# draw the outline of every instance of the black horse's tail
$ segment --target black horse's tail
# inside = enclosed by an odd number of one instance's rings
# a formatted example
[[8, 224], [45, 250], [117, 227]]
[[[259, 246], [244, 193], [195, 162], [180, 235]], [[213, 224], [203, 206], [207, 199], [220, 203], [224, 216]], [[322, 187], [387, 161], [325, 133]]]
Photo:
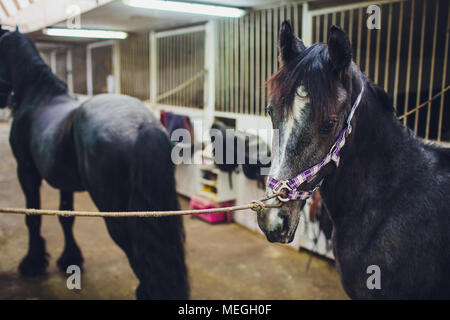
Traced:
[[[189, 288], [187, 268], [185, 262], [184, 242], [185, 238], [182, 218], [179, 216], [159, 218], [134, 218], [130, 232], [133, 239], [132, 243], [134, 259], [129, 260], [140, 282], [137, 292], [137, 298], [146, 299], [189, 299]], [[178, 210], [179, 206], [175, 188], [174, 167], [171, 157], [171, 146], [167, 136], [157, 125], [147, 125], [140, 128], [138, 137], [134, 147], [131, 177], [130, 181], [132, 188], [128, 207], [129, 211], [170, 210]]]

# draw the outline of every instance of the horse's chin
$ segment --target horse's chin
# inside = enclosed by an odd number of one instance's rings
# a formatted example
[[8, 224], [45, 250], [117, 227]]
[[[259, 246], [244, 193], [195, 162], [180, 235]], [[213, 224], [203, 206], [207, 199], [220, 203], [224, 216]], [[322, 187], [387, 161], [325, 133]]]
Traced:
[[285, 203], [279, 208], [267, 210], [258, 215], [258, 222], [261, 229], [269, 242], [289, 243], [294, 240], [296, 230], [299, 222], [300, 212], [306, 201], [297, 201], [290, 203]]
[[281, 243], [286, 244], [292, 242], [295, 236], [295, 230], [292, 234], [284, 236], [277, 233], [265, 232], [266, 237], [269, 242], [274, 243]]

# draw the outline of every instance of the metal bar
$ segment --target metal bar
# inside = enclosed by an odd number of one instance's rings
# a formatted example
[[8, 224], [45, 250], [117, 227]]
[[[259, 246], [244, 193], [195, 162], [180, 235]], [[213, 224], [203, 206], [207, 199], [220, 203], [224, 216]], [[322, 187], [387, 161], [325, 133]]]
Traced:
[[[415, 0], [411, 0], [411, 12], [409, 30], [408, 56], [407, 65], [406, 83], [405, 92], [404, 114], [406, 114], [408, 106], [409, 101], [410, 85], [411, 67], [412, 53], [413, 31], [414, 33], [414, 11]], [[403, 123], [406, 127], [407, 121], [406, 116], [403, 120]]]
[[393, 101], [395, 110], [397, 110], [398, 87], [399, 77], [400, 58], [401, 46], [402, 33], [403, 13], [403, 2], [400, 3], [399, 20], [399, 25], [397, 42], [396, 59], [395, 73], [394, 84], [394, 90]]
[[260, 85], [261, 91], [260, 98], [261, 96], [260, 106], [258, 107], [259, 111], [259, 115], [264, 115], [264, 108], [266, 104], [266, 97], [267, 99], [266, 90], [264, 84], [267, 77], [267, 65], [266, 61], [267, 51], [267, 42], [266, 44], [267, 36], [267, 10], [263, 10], [261, 16], [261, 51], [262, 49], [261, 56], [261, 66]]
[[428, 103], [434, 100], [438, 97], [443, 95], [448, 91], [450, 90], [450, 85], [441, 90], [440, 92], [434, 95], [431, 99], [426, 101], [418, 106], [417, 106], [412, 109], [408, 110], [408, 112], [398, 117], [398, 119], [403, 119], [410, 115], [414, 113], [418, 110], [428, 105]]
[[[439, 1], [436, 1], [434, 28], [433, 31], [433, 36], [432, 53], [431, 57], [430, 78], [428, 100], [431, 100], [433, 90], [434, 80], [435, 58], [436, 53], [437, 31], [438, 20], [439, 10]], [[429, 102], [427, 108], [427, 125], [425, 135], [425, 139], [429, 139], [429, 126], [431, 118], [431, 102]], [[444, 72], [445, 74], [445, 69]]]
[[260, 56], [261, 50], [261, 18], [260, 11], [257, 11], [255, 18], [255, 105], [253, 114], [258, 114], [260, 108], [261, 86], [260, 80], [261, 62]]
[[[195, 37], [195, 33], [190, 33], [189, 36], [189, 77], [192, 77], [196, 70], [195, 69], [195, 61], [193, 58], [193, 50], [195, 50], [194, 41]], [[194, 90], [193, 92], [194, 85], [193, 83], [189, 85], [188, 90], [188, 97], [189, 105], [191, 106], [195, 106], [194, 95]], [[218, 75], [218, 72], [215, 72], [215, 83], [217, 84], [215, 87], [216, 92], [215, 93], [216, 98], [218, 95], [217, 88], [220, 88], [219, 82], [220, 82]], [[219, 61], [219, 66], [220, 64], [220, 58]], [[220, 52], [217, 53], [220, 54]]]
[[250, 98], [250, 114], [254, 114], [255, 108], [255, 85], [254, 81], [255, 73], [255, 13], [251, 11], [250, 16], [250, 74], [249, 72], [250, 80], [250, 92], [249, 90]]
[[285, 20], [290, 20], [292, 24], [293, 23], [295, 23], [292, 20], [291, 10], [291, 6], [292, 5], [288, 4], [285, 6], [286, 12]]
[[[353, 31], [354, 15], [354, 11], [352, 10], [350, 10], [349, 15], [349, 38], [351, 42], [353, 39]], [[352, 44], [353, 46], [353, 43]]]
[[384, 89], [387, 93], [388, 89], [389, 69], [390, 53], [391, 37], [392, 17], [392, 3], [390, 3], [389, 6], [388, 27], [387, 33], [386, 48], [385, 64], [384, 85]]
[[[450, 6], [448, 10], [447, 21], [446, 36], [445, 45], [444, 62], [443, 69], [443, 73], [441, 85], [441, 89], [445, 89], [444, 88], [446, 84], [446, 75], [448, 59], [448, 54], [450, 26]], [[439, 116], [438, 133], [438, 141], [441, 141], [442, 131], [443, 110], [444, 106], [444, 100], [445, 96], [444, 93], [441, 97], [440, 106]]]
[[234, 106], [234, 111], [239, 113], [240, 109], [239, 92], [239, 27], [239, 21], [238, 19], [234, 19], [234, 71], [234, 101], [235, 99]]
[[323, 26], [324, 24], [323, 35], [323, 42], [326, 42], [327, 41], [328, 25], [328, 15], [324, 15], [324, 22]]
[[244, 74], [245, 88], [244, 93], [245, 91], [244, 113], [249, 113], [250, 108], [249, 99], [250, 92], [249, 91], [249, 84], [250, 52], [250, 45], [249, 41], [250, 37], [250, 17], [251, 16], [247, 15], [244, 18], [244, 22], [245, 28], [244, 32], [245, 38], [244, 40], [245, 44], [244, 48], [245, 48], [244, 58], [245, 62]]
[[358, 67], [360, 65], [361, 57], [361, 41], [362, 25], [362, 8], [359, 8], [358, 13], [358, 21], [357, 40], [357, 57], [356, 59]]
[[93, 88], [92, 69], [92, 56], [91, 49], [88, 45], [87, 47], [86, 54], [86, 64], [87, 90], [87, 94], [90, 96], [94, 95], [93, 94]]
[[[164, 91], [161, 92], [169, 91], [170, 87], [170, 81], [169, 74], [170, 64], [173, 59], [174, 53], [172, 49], [170, 47], [172, 37], [166, 37], [163, 41], [164, 46], [162, 47], [161, 48], [161, 55], [165, 57], [163, 66], [165, 83], [164, 84]], [[165, 104], [169, 104], [168, 99], [163, 100]], [[168, 54], [164, 54], [167, 53], [169, 50]]]
[[278, 68], [279, 59], [278, 58], [278, 36], [280, 24], [279, 21], [279, 9], [274, 9], [274, 46], [273, 51], [274, 55], [272, 56], [274, 57], [273, 64], [273, 72], [275, 73]]
[[245, 32], [244, 25], [244, 18], [240, 18], [239, 21], [239, 113], [243, 113], [244, 111], [244, 99], [245, 91], [244, 70], [245, 66], [244, 51], [245, 42], [244, 41], [244, 35], [243, 33]]
[[378, 84], [379, 70], [380, 51], [381, 34], [381, 30], [380, 29], [376, 29], [377, 36], [376, 43], [376, 51], [375, 60], [374, 79], [375, 83]]
[[372, 30], [368, 29], [365, 29], [366, 31], [367, 36], [366, 41], [366, 49], [365, 68], [365, 72], [368, 77], [371, 77], [370, 72], [370, 62], [369, 57], [370, 59], [371, 40]]
[[[171, 62], [171, 66], [168, 71], [169, 71], [170, 79], [170, 86], [169, 88], [170, 90], [176, 87], [178, 83], [177, 84], [177, 79], [174, 75], [174, 74], [179, 72], [178, 67], [179, 57], [178, 40], [179, 34], [176, 34], [169, 38], [173, 41], [172, 42], [169, 50], [172, 50], [174, 53], [174, 58]], [[173, 104], [178, 106], [179, 104], [178, 97], [178, 93], [180, 92], [177, 92], [177, 93], [173, 95]]]
[[225, 97], [224, 102], [224, 109], [225, 111], [229, 111], [229, 85], [230, 83], [228, 74], [229, 58], [229, 54], [228, 49], [229, 41], [228, 43], [229, 33], [228, 20], [227, 18], [224, 22], [224, 62], [225, 60], [224, 69], [224, 93]]
[[[426, 1], [423, 1], [422, 16], [421, 36], [420, 45], [419, 63], [418, 78], [417, 88], [416, 105], [420, 105], [421, 94], [422, 78], [423, 66], [423, 62], [424, 40], [425, 29], [426, 17]], [[416, 134], [418, 131], [419, 116], [420, 116], [419, 110], [417, 110], [415, 116], [414, 130]], [[426, 125], [426, 126], [428, 130], [429, 125], [428, 121]]]
[[[275, 47], [276, 46], [273, 40], [274, 38], [274, 29], [272, 21], [272, 9], [268, 9], [267, 12], [267, 40], [268, 38], [267, 47], [267, 76], [265, 80], [271, 76], [273, 72], [273, 67], [272, 69], [273, 61], [273, 47]], [[267, 101], [269, 98], [268, 90], [266, 88], [266, 91]], [[268, 101], [265, 103], [268, 104]]]
[[299, 18], [299, 13], [298, 11], [301, 6], [300, 4], [294, 4], [294, 15], [293, 19], [294, 23], [294, 33], [297, 35], [301, 34], [300, 33], [299, 27], [300, 23]]
[[220, 74], [221, 82], [221, 99], [220, 97], [221, 104], [220, 109], [221, 111], [225, 111], [225, 88], [226, 84], [225, 73], [226, 58], [225, 53], [225, 22], [223, 19], [220, 23], [220, 39], [221, 51], [220, 49], [221, 59], [220, 58], [221, 64], [220, 66], [221, 70]]
[[312, 16], [316, 16], [328, 14], [339, 11], [344, 11], [357, 9], [362, 8], [366, 8], [371, 5], [373, 4], [378, 5], [386, 4], [396, 2], [402, 2], [406, 0], [380, 0], [378, 1], [368, 1], [345, 5], [334, 6], [322, 9], [313, 10], [309, 11]]
[[229, 19], [229, 36], [228, 40], [229, 58], [229, 82], [228, 84], [229, 88], [230, 110], [231, 112], [235, 112], [234, 88], [234, 40], [233, 23], [233, 19]]
[[171, 30], [158, 32], [156, 33], [156, 37], [159, 38], [170, 37], [183, 34], [190, 33], [205, 31], [205, 25], [197, 25], [199, 26], [194, 26], [190, 27], [182, 28]]
[[318, 39], [320, 27], [320, 17], [318, 16], [314, 17], [313, 16], [314, 25], [315, 23], [314, 29], [313, 36], [314, 40], [313, 38], [314, 43], [317, 43], [319, 41]]
[[158, 73], [157, 71], [158, 77], [157, 92], [155, 96], [155, 98], [161, 93], [165, 91], [166, 72], [164, 64], [165, 60], [170, 53], [164, 54], [166, 55], [162, 54], [163, 47], [164, 48], [165, 48], [164, 41], [167, 39], [157, 39], [155, 33], [154, 38], [155, 36], [155, 41], [157, 44], [157, 48], [158, 52], [157, 56], [158, 62]]
[[[173, 52], [172, 59], [169, 60], [169, 64], [167, 69], [168, 79], [169, 79], [168, 90], [170, 90], [175, 87], [174, 82], [173, 72], [170, 70], [174, 70], [176, 66], [177, 58], [178, 53], [175, 47], [175, 43], [176, 35], [175, 35], [168, 38], [170, 40], [170, 44], [168, 50], [172, 51]], [[169, 101], [172, 100], [169, 104], [177, 105], [176, 98], [174, 95], [171, 100], [169, 97]]]

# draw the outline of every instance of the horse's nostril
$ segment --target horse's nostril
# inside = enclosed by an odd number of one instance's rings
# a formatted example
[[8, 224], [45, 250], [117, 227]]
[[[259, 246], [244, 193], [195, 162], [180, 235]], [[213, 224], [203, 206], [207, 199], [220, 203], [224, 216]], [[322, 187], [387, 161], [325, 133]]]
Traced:
[[289, 232], [289, 216], [287, 214], [283, 214], [279, 216], [282, 220], [282, 225], [280, 234], [284, 236], [285, 235]]

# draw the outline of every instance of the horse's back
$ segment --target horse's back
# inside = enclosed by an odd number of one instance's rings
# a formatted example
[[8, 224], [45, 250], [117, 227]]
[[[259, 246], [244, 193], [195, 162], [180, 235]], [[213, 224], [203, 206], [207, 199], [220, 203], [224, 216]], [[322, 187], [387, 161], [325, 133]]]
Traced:
[[151, 111], [139, 100], [128, 96], [117, 94], [102, 94], [93, 97], [82, 104], [77, 112], [76, 118], [78, 129], [91, 133], [96, 133], [96, 138], [117, 143], [123, 141], [134, 140], [138, 133], [140, 126], [144, 125], [149, 126], [153, 126], [157, 129], [161, 129], [158, 121]]
[[[135, 146], [141, 131], [151, 132], [147, 138], [155, 143], [164, 143], [159, 139], [152, 139], [152, 136], [157, 137], [166, 134], [162, 126], [150, 110], [139, 100], [125, 95], [103, 94], [91, 98], [81, 105], [75, 116], [74, 123], [74, 137], [80, 176], [97, 205], [101, 205], [103, 209], [124, 208], [130, 188], [130, 176], [135, 158]], [[155, 158], [161, 157], [157, 152], [151, 155]], [[167, 138], [165, 143], [170, 144]]]

